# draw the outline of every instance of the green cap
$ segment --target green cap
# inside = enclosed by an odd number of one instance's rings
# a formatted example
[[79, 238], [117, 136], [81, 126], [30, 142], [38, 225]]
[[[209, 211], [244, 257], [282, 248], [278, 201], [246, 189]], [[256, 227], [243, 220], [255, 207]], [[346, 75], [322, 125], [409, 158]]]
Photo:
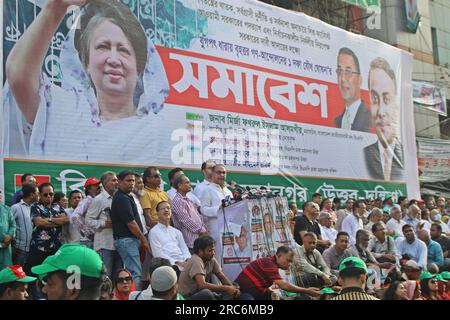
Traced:
[[388, 200], [392, 198], [392, 195], [391, 194], [387, 194], [387, 196], [386, 194], [384, 200]]
[[448, 281], [444, 279], [441, 274], [437, 274], [435, 275], [435, 279], [436, 279], [443, 282], [447, 282]]
[[449, 279], [450, 281], [450, 272], [448, 271], [443, 271], [445, 272], [441, 272], [440, 275], [443, 279]]
[[85, 246], [77, 244], [64, 244], [54, 255], [46, 258], [43, 263], [32, 268], [32, 272], [40, 277], [40, 278], [52, 272], [61, 270], [70, 272], [70, 268], [75, 267], [79, 268], [81, 275], [96, 278], [100, 277], [102, 270], [103, 263], [97, 252]]
[[9, 266], [0, 271], [0, 284], [2, 284], [12, 282], [19, 282], [26, 283], [35, 281], [37, 278], [26, 275], [21, 266], [19, 265], [12, 265], [14, 266]]
[[430, 279], [434, 278], [434, 275], [426, 271], [425, 271], [423, 272], [422, 272], [419, 279], [420, 281], [426, 279]]
[[420, 276], [420, 282], [421, 280], [430, 279], [435, 279], [443, 282], [447, 282], [441, 274], [432, 274], [426, 271], [424, 272], [422, 272]]
[[320, 290], [321, 295], [322, 294], [336, 294], [336, 292], [331, 288], [326, 287]]
[[363, 269], [367, 274], [367, 267], [363, 260], [357, 257], [349, 257], [345, 259], [344, 259], [339, 266], [339, 272], [348, 268], [356, 268]]
[[284, 291], [285, 295], [288, 297], [293, 297], [297, 295], [297, 293], [286, 291]]

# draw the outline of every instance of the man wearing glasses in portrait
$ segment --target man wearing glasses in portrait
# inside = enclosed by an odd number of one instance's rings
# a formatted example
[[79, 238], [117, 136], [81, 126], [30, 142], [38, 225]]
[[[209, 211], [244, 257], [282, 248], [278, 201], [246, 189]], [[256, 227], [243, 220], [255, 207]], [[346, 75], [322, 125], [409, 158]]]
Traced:
[[336, 71], [339, 90], [345, 103], [344, 111], [338, 116], [334, 120], [336, 127], [351, 130], [369, 132], [371, 123], [371, 115], [361, 98], [360, 88], [362, 83], [362, 79], [359, 61], [355, 53], [351, 49], [343, 47], [339, 51], [337, 61], [337, 67]]

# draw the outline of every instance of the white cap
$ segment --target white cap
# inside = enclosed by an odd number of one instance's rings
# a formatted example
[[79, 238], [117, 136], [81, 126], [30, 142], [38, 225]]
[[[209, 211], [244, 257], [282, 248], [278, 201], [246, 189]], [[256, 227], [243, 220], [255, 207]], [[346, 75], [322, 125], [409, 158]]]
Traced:
[[151, 288], [154, 290], [159, 292], [163, 292], [167, 291], [173, 287], [177, 282], [177, 277], [176, 273], [172, 267], [166, 266], [161, 266], [153, 271], [151, 278]]

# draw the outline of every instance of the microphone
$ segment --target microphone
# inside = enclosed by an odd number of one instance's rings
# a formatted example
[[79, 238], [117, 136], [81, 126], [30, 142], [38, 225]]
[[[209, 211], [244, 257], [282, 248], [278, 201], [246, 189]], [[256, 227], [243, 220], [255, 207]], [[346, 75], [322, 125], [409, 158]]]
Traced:
[[246, 188], [240, 185], [233, 181], [230, 181], [228, 184], [233, 188], [243, 191], [247, 190], [246, 189]]

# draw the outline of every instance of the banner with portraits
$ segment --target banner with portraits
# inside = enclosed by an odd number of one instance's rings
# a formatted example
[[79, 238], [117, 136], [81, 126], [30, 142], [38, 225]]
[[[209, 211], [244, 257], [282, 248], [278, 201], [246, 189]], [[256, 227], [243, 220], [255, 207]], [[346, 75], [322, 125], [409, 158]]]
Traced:
[[[360, 194], [379, 185], [386, 193], [399, 190], [410, 197], [419, 197], [411, 83], [412, 55], [381, 42], [337, 28], [298, 12], [288, 11], [256, 1], [208, 0], [89, 0], [83, 6], [56, 9], [45, 1], [11, 0], [3, 2], [3, 78], [1, 132], [1, 157], [9, 161], [44, 161], [79, 166], [146, 166], [198, 168], [204, 160], [211, 159], [225, 164], [230, 172], [266, 177], [267, 181], [284, 177], [283, 187], [306, 188], [309, 194], [315, 191], [306, 186], [311, 182], [318, 186], [335, 179], [334, 189], [355, 190]], [[58, 25], [32, 23], [48, 16], [61, 17]], [[47, 30], [54, 36], [34, 41], [27, 35], [37, 31], [43, 36]], [[10, 186], [13, 177], [4, 175], [6, 168], [0, 168], [5, 187]]]
[[218, 216], [219, 232], [219, 236], [216, 240], [216, 256], [220, 262], [223, 270], [229, 279], [233, 281], [245, 267], [250, 262], [263, 257], [270, 257], [274, 255], [279, 247], [284, 245], [293, 248], [296, 246], [289, 226], [288, 213], [289, 208], [287, 198], [279, 196], [271, 198], [263, 197], [259, 199], [246, 200], [242, 201], [220, 210]]

